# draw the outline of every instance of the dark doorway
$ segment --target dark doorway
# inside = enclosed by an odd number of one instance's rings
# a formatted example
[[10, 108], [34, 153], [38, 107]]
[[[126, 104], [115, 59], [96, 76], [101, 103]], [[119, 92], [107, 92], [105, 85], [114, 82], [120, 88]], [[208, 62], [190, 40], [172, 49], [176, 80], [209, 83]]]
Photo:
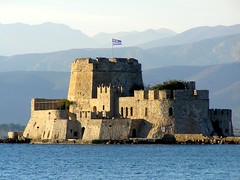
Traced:
[[85, 129], [85, 127], [81, 127], [83, 128], [80, 130], [82, 130], [81, 134], [81, 138], [83, 138], [84, 133]]
[[171, 106], [169, 109], [169, 116], [173, 116], [173, 108]]
[[220, 128], [220, 124], [218, 120], [217, 120], [213, 122], [212, 123], [214, 131], [215, 132], [216, 132], [218, 136], [224, 136], [222, 129]]
[[132, 138], [136, 138], [136, 129], [133, 129], [132, 132]]

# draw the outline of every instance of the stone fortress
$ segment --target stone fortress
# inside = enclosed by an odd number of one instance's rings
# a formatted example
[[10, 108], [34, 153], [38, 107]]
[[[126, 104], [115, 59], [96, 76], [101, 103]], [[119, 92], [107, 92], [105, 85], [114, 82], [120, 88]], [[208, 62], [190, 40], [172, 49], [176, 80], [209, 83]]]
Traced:
[[81, 58], [75, 60], [72, 64], [71, 74], [68, 95], [68, 99], [33, 99], [31, 103], [31, 117], [23, 134], [24, 137], [36, 140], [72, 140], [72, 139], [84, 141], [101, 140], [121, 140], [133, 138], [160, 139], [165, 135], [188, 134], [201, 134], [205, 136], [233, 136], [232, 118], [232, 112], [228, 109], [209, 109], [209, 90], [196, 90], [195, 86], [195, 82], [184, 82], [185, 90], [139, 90], [143, 85], [141, 66], [136, 59], [118, 58], [98, 58], [94, 59], [88, 58]]

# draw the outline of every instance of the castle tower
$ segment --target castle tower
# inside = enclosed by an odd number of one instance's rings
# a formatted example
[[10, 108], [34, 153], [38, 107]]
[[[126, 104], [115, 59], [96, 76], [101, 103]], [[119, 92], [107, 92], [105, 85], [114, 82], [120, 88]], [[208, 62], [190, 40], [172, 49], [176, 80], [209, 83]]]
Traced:
[[70, 81], [68, 96], [68, 100], [73, 101], [76, 106], [70, 110], [73, 111], [87, 111], [91, 110], [90, 103], [90, 98], [97, 98], [97, 86], [101, 85], [108, 86], [108, 85], [115, 86], [122, 86], [122, 96], [130, 96], [133, 88], [137, 86], [138, 87], [143, 85], [142, 77], [141, 64], [139, 64], [137, 60], [133, 59], [121, 58], [115, 58], [111, 59], [103, 58], [98, 58], [94, 59], [88, 58], [83, 58], [79, 59], [76, 59], [72, 64], [71, 76]]

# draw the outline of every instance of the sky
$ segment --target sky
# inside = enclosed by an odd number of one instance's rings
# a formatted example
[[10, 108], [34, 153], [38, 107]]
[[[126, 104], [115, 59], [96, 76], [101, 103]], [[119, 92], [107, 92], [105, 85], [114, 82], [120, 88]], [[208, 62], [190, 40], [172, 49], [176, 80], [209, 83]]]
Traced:
[[191, 28], [201, 26], [231, 25], [240, 23], [240, 0], [0, 0], [0, 23], [4, 24], [19, 23], [23, 23], [32, 25], [47, 22], [53, 22], [67, 25], [72, 28], [80, 30], [87, 35], [92, 36], [100, 32], [113, 33], [121, 31], [143, 31], [149, 29], [154, 29], [167, 28], [179, 33]]

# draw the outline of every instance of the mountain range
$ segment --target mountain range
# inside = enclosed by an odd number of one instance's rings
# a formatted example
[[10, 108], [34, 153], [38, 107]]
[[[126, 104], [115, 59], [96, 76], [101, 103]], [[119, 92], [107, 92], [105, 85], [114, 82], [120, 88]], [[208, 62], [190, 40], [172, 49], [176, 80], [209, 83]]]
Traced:
[[185, 31], [179, 34], [171, 30], [163, 28], [155, 30], [151, 29], [141, 32], [136, 31], [112, 33], [100, 33], [92, 37], [90, 37], [79, 30], [72, 29], [65, 25], [48, 22], [37, 25], [29, 25], [20, 23], [8, 24], [0, 24], [0, 55], [12, 56], [17, 54], [36, 53], [41, 53], [83, 48], [111, 48], [111, 38], [117, 38], [121, 39], [123, 43], [123, 47], [129, 47], [133, 46], [146, 49], [167, 46], [179, 45], [192, 43], [206, 39], [231, 35], [240, 33], [240, 24], [229, 26], [213, 26], [215, 27], [204, 26], [193, 28]]
[[38, 25], [29, 25], [17, 23], [8, 25], [0, 24], [0, 105], [0, 123], [9, 123], [26, 124], [30, 115], [30, 104], [31, 98], [66, 98], [67, 94], [71, 63], [75, 59], [81, 57], [111, 57], [111, 53], [112, 49], [107, 47], [111, 47], [111, 38], [117, 38], [122, 40], [123, 46], [113, 47], [114, 57], [132, 57], [138, 59], [142, 65], [144, 82], [146, 84], [154, 84], [173, 79], [182, 80], [192, 80], [197, 82], [197, 89], [210, 89], [210, 106], [218, 108], [228, 108], [233, 109], [234, 126], [240, 127], [240, 50], [240, 25], [207, 27], [199, 27], [191, 29], [179, 34], [167, 29], [149, 30], [141, 32], [134, 31], [130, 32], [108, 33], [100, 33], [92, 37], [90, 37], [78, 30], [74, 30], [65, 25], [50, 23], [46, 23]]
[[[148, 49], [144, 49], [136, 47], [120, 48], [114, 49], [114, 55], [117, 57], [133, 57], [137, 59], [142, 63], [143, 69], [146, 69], [163, 66], [182, 65], [212, 65], [216, 64], [237, 62], [240, 61], [240, 33], [232, 35], [208, 39], [203, 40], [193, 43], [189, 44], [185, 44], [173, 46], [165, 46], [156, 48]], [[57, 71], [70, 71], [70, 65], [73, 60], [79, 57], [111, 57], [111, 49], [103, 48], [98, 48], [96, 49], [90, 48], [88, 49], [76, 49], [61, 51], [46, 53], [37, 53], [8, 56], [0, 57], [1, 66], [0, 67], [0, 72], [9, 71]]]
[[235, 24], [237, 25], [227, 26], [222, 26], [222, 25], [211, 27], [207, 26], [203, 26], [190, 29], [179, 34], [171, 37], [169, 37], [162, 39], [158, 39], [139, 45], [139, 47], [146, 48], [151, 48], [163, 46], [169, 46], [183, 44], [187, 44], [203, 40], [212, 38], [226, 36], [240, 33], [240, 24]]

